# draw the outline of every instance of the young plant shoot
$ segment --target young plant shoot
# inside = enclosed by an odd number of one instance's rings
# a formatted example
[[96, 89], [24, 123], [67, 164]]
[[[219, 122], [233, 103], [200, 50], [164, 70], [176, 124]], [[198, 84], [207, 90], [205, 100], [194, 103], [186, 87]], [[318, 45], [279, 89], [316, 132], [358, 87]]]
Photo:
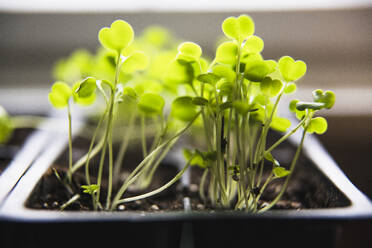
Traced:
[[[115, 210], [118, 204], [144, 198], [163, 191], [179, 179], [190, 164], [189, 162], [170, 182], [158, 189], [136, 197], [122, 198], [131, 185], [141, 189], [146, 189], [149, 185], [157, 168], [178, 139], [192, 124], [196, 120], [197, 115], [184, 127], [172, 134], [169, 127], [172, 117], [168, 118], [163, 111], [165, 103], [164, 99], [155, 89], [153, 92], [136, 87], [143, 75], [136, 73], [147, 69], [150, 59], [141, 51], [136, 50], [132, 44], [134, 39], [134, 33], [131, 25], [122, 20], [117, 20], [108, 27], [102, 28], [97, 35], [101, 44], [105, 48], [112, 59], [110, 63], [114, 65], [114, 70], [104, 69], [105, 73], [93, 72], [94, 77], [90, 76], [79, 80], [71, 86], [64, 82], [57, 81], [53, 86], [49, 96], [50, 103], [56, 108], [67, 108], [68, 119], [69, 149], [69, 167], [67, 175], [68, 183], [72, 184], [72, 175], [80, 168], [85, 167], [86, 185], [82, 185], [82, 192], [91, 196], [94, 210]], [[102, 97], [105, 105], [92, 136], [88, 152], [77, 161], [72, 161], [72, 136], [71, 101], [84, 105], [91, 105], [96, 99], [97, 90]], [[119, 176], [113, 177], [123, 171], [124, 155], [128, 147], [129, 137], [135, 128], [137, 118], [140, 122], [141, 138], [143, 160], [122, 182]], [[147, 128], [149, 119], [156, 124], [156, 131], [151, 146], [148, 145]], [[91, 159], [96, 156], [100, 156], [97, 174], [93, 179], [90, 170]], [[128, 120], [126, 129], [120, 129], [124, 134], [115, 134], [115, 122], [121, 123], [122, 119]], [[113, 146], [115, 136], [123, 136], [118, 155], [115, 156]], [[105, 190], [102, 186], [104, 169], [107, 173], [107, 186]], [[75, 193], [64, 207], [81, 198]], [[64, 77], [64, 67], [59, 67], [59, 76]], [[101, 199], [103, 189], [105, 192], [106, 199]], [[123, 113], [127, 118], [120, 118]], [[119, 190], [114, 191], [115, 185]], [[119, 108], [120, 104], [125, 106]], [[154, 34], [149, 38], [154, 38]]]
[[[319, 110], [332, 108], [336, 98], [332, 91], [314, 90], [312, 102], [293, 100], [288, 108], [296, 115], [299, 121], [291, 130], [291, 121], [278, 115], [279, 103], [284, 96], [296, 90], [298, 81], [305, 75], [307, 68], [303, 61], [284, 56], [277, 61], [264, 59], [261, 53], [264, 47], [263, 39], [255, 35], [255, 26], [252, 18], [246, 15], [226, 18], [222, 24], [222, 30], [227, 40], [217, 47], [214, 59], [210, 63], [202, 57], [202, 48], [194, 42], [183, 42], [177, 47], [167, 42], [172, 40], [166, 30], [159, 28], [150, 29], [140, 38], [135, 40], [131, 25], [120, 19], [99, 31], [98, 38], [102, 47], [95, 56], [81, 49], [56, 66], [54, 73], [59, 80], [53, 86], [48, 98], [55, 108], [67, 109], [69, 146], [67, 184], [72, 184], [74, 172], [84, 167], [86, 184], [82, 186], [81, 193], [91, 195], [93, 210], [116, 210], [118, 205], [152, 196], [166, 189], [178, 180], [189, 167], [196, 165], [204, 169], [199, 188], [200, 198], [217, 208], [243, 210], [254, 213], [267, 211], [279, 201], [286, 189], [299, 157], [306, 134], [311, 133], [323, 134], [327, 129], [327, 120], [317, 115]], [[158, 189], [132, 197], [124, 197], [129, 187], [144, 190], [148, 188], [161, 162], [182, 135], [189, 129], [202, 130], [205, 142], [192, 149], [184, 149], [184, 155], [187, 161], [185, 167], [171, 180]], [[98, 122], [91, 136], [90, 145], [86, 154], [76, 161], [72, 159], [72, 131], [71, 104], [92, 105], [97, 98], [96, 104], [104, 111], [98, 113]], [[296, 132], [302, 132], [302, 138], [291, 163], [283, 167], [271, 152]], [[142, 161], [124, 178], [119, 175], [126, 169], [125, 152], [131, 147], [130, 140], [137, 137], [140, 142]], [[278, 180], [282, 181], [280, 192], [269, 204], [262, 205], [260, 199], [269, 184]], [[282, 137], [268, 146], [269, 129], [283, 132]], [[96, 175], [91, 176], [91, 159], [98, 156], [99, 161]], [[71, 198], [64, 207], [80, 199], [80, 192], [71, 192]], [[107, 186], [103, 187], [104, 171], [107, 171]], [[7, 125], [2, 113], [0, 120], [2, 126]], [[118, 145], [118, 153], [114, 155], [114, 145]], [[1, 141], [7, 136], [0, 136]]]
[[[314, 91], [314, 102], [304, 102], [296, 101], [292, 102], [290, 108], [300, 120], [299, 124], [293, 129], [285, 134], [291, 124], [289, 120], [278, 115], [278, 105], [283, 95], [291, 93], [296, 90], [296, 82], [306, 74], [306, 64], [300, 60], [296, 61], [287, 55], [277, 61], [264, 59], [260, 53], [264, 46], [263, 40], [254, 34], [255, 28], [253, 20], [248, 15], [242, 15], [238, 17], [229, 17], [222, 23], [222, 31], [229, 40], [218, 46], [214, 60], [209, 65], [207, 70], [203, 71], [197, 58], [201, 53], [196, 44], [181, 50], [177, 58], [179, 64], [183, 66], [188, 77], [184, 76], [193, 90], [191, 94], [177, 99], [185, 105], [190, 104], [201, 108], [206, 144], [204, 149], [185, 150], [184, 155], [188, 161], [192, 158], [191, 165], [199, 165], [204, 171], [199, 187], [200, 197], [205, 201], [210, 201], [213, 207], [240, 209], [250, 212], [262, 212], [271, 208], [282, 196], [286, 188], [299, 156], [306, 133], [324, 133], [327, 128], [327, 121], [322, 117], [313, 117], [318, 110], [331, 108], [335, 100], [334, 94], [330, 91], [324, 92], [320, 90]], [[271, 151], [302, 127], [303, 131], [302, 139], [289, 168], [282, 167], [278, 161], [272, 155]], [[264, 207], [260, 207], [259, 200], [269, 183], [280, 178], [285, 178], [280, 193], [270, 204]], [[269, 128], [285, 133], [282, 137], [270, 147], [266, 147]], [[189, 111], [182, 111], [179, 115], [180, 120], [187, 113], [192, 111], [192, 107], [188, 106]], [[268, 175], [264, 176], [264, 172], [267, 166], [271, 167]], [[207, 179], [209, 175], [209, 185], [206, 185]]]

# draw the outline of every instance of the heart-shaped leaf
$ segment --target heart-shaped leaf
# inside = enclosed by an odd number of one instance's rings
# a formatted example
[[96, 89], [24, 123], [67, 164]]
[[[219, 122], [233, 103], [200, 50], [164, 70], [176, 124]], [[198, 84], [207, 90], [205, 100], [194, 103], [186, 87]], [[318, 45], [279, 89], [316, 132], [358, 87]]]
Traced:
[[290, 82], [295, 81], [299, 79], [303, 76], [305, 75], [307, 67], [306, 66], [305, 62], [304, 62], [300, 60], [294, 61], [294, 59], [288, 56], [283, 56], [279, 61], [279, 67], [281, 74], [285, 80], [286, 82]]
[[177, 59], [179, 60], [183, 60], [189, 62], [198, 61], [200, 58], [202, 54], [202, 50], [200, 46], [197, 44], [193, 42], [183, 42], [178, 46], [178, 50], [179, 54], [177, 55]]
[[66, 83], [59, 81], [55, 83], [54, 83], [52, 87], [51, 91], [48, 96], [50, 103], [56, 108], [63, 108], [67, 107], [69, 99], [72, 95], [72, 90]]
[[331, 91], [326, 91], [324, 92], [320, 89], [316, 89], [318, 90], [313, 91], [313, 97], [314, 101], [320, 103], [324, 103], [324, 107], [328, 109], [332, 108], [335, 102], [336, 98], [335, 94]]
[[134, 38], [134, 32], [130, 24], [122, 20], [117, 20], [112, 23], [110, 28], [106, 27], [102, 28], [99, 32], [98, 36], [99, 40], [103, 47], [107, 48], [108, 49], [117, 51], [119, 53], [129, 46], [132, 42]]
[[278, 95], [281, 90], [283, 86], [283, 84], [280, 80], [276, 79], [274, 80], [270, 77], [265, 77], [261, 83], [260, 86], [262, 93], [270, 97], [274, 97]]
[[255, 28], [254, 23], [251, 17], [246, 15], [241, 15], [238, 17], [230, 17], [224, 20], [223, 24], [222, 25], [222, 29], [225, 35], [229, 38], [235, 39], [236, 40], [240, 43], [245, 39], [250, 36], [253, 35]]
[[227, 41], [229, 42], [225, 42], [218, 46], [217, 50], [216, 51], [216, 56], [215, 58], [216, 62], [224, 64], [233, 65], [236, 63], [237, 56], [238, 52], [238, 48], [236, 43], [231, 41]]
[[138, 103], [138, 107], [141, 112], [147, 115], [163, 114], [162, 113], [165, 102], [164, 99], [160, 95], [152, 93], [144, 93], [140, 98]]
[[171, 115], [175, 118], [179, 120], [187, 122], [190, 121], [196, 116], [197, 112], [197, 107], [193, 102], [191, 97], [187, 96], [177, 97], [173, 102], [172, 105]]
[[256, 36], [251, 36], [247, 38], [243, 47], [243, 52], [248, 54], [252, 54], [259, 53], [263, 50], [264, 46], [264, 42], [263, 41], [260, 37]]
[[148, 66], [149, 62], [149, 60], [145, 53], [141, 51], [136, 51], [133, 53], [123, 61], [121, 68], [125, 73], [130, 74], [136, 71], [143, 70]]
[[322, 134], [325, 133], [328, 127], [328, 125], [326, 119], [322, 117], [316, 117], [312, 119], [311, 120], [308, 126], [306, 131], [310, 133], [312, 133], [314, 132], [318, 134]]

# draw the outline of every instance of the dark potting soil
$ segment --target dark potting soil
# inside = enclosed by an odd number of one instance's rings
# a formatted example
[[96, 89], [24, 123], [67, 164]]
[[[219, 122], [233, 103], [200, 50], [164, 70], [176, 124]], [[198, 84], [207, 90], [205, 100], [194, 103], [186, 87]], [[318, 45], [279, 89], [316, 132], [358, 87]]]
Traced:
[[24, 128], [20, 129], [16, 129], [12, 135], [9, 141], [5, 144], [0, 144], [0, 174], [1, 174], [11, 161], [20, 149], [29, 135], [35, 130], [33, 129], [27, 128]]
[[[350, 205], [349, 201], [316, 167], [313, 163], [302, 154], [299, 159], [294, 173], [291, 178], [287, 189], [282, 198], [272, 209], [310, 209], [319, 208], [342, 207]], [[181, 189], [181, 184], [177, 183], [160, 194], [154, 196], [149, 198], [133, 202], [123, 204], [118, 206], [118, 211], [145, 211], [149, 212], [164, 211], [183, 211], [183, 205], [182, 201], [184, 197], [189, 197], [191, 201], [191, 208], [198, 211], [209, 210], [213, 210], [211, 204], [200, 199], [198, 191], [198, 187], [203, 170], [197, 167], [192, 167], [190, 175], [190, 184], [188, 189]], [[40, 209], [59, 210], [61, 205], [67, 202], [73, 195], [67, 191], [65, 186], [58, 180], [51, 169], [42, 177], [27, 202], [26, 206], [35, 209]], [[130, 190], [123, 197], [129, 197], [145, 193], [160, 187], [176, 175], [177, 171], [176, 167], [165, 164], [162, 164], [157, 170], [150, 188], [142, 192]], [[73, 178], [74, 186], [74, 194], [78, 193], [82, 196], [79, 200], [67, 207], [65, 210], [80, 210], [87, 211], [93, 209], [91, 197], [81, 191], [81, 185], [86, 185], [82, 168], [80, 173], [75, 173]], [[271, 153], [275, 158], [280, 161], [281, 165], [288, 168], [296, 148], [288, 143], [284, 143]], [[272, 201], [277, 195], [280, 190], [284, 179], [277, 179], [270, 183], [264, 192], [259, 203], [262, 206]], [[67, 149], [57, 160], [54, 167], [61, 176], [65, 175], [68, 153]], [[76, 147], [87, 147], [86, 141], [82, 139], [78, 139], [74, 141], [74, 151], [73, 156], [75, 161], [87, 152], [82, 149], [76, 149]], [[132, 166], [129, 171], [134, 169], [133, 165], [137, 165], [141, 160], [141, 153], [135, 150], [125, 156], [125, 161], [129, 161]], [[98, 168], [99, 155], [92, 160], [92, 167]], [[104, 187], [106, 182], [103, 182], [103, 189], [101, 192], [101, 199], [106, 199]], [[92, 168], [91, 175], [96, 175], [96, 171]], [[271, 168], [271, 165], [266, 165], [265, 168]], [[103, 178], [108, 178], [105, 172]], [[115, 188], [113, 194], [115, 194]]]
[[[72, 181], [72, 188], [73, 192], [69, 192], [64, 184], [55, 175], [56, 170], [61, 178], [65, 178], [67, 169], [66, 168], [68, 152], [67, 149], [55, 162], [54, 166], [47, 171], [40, 180], [30, 196], [26, 203], [26, 207], [36, 209], [59, 210], [61, 206], [69, 200], [74, 194], [80, 194], [80, 199], [65, 208], [65, 211], [88, 211], [93, 210], [92, 200], [91, 196], [83, 192], [81, 186], [86, 184], [84, 169], [83, 167], [73, 175]], [[171, 211], [183, 210], [182, 200], [183, 198], [182, 190], [178, 182], [168, 189], [154, 196], [144, 199], [118, 205], [117, 211], [144, 211], [148, 212]], [[162, 163], [158, 168], [149, 187], [145, 190], [137, 190], [129, 188], [122, 198], [130, 197], [146, 193], [162, 186], [173, 178], [178, 172], [177, 168], [173, 165]], [[140, 150], [129, 152], [125, 155], [124, 161], [126, 170], [121, 174], [127, 175], [138, 165], [142, 158]], [[81, 138], [77, 138], [73, 143], [73, 160], [75, 161], [85, 154], [85, 150], [79, 148], [88, 146], [87, 141]], [[90, 165], [90, 172], [92, 184], [97, 181], [94, 177], [97, 173], [100, 155], [92, 159]], [[107, 171], [103, 171], [102, 188], [100, 198], [103, 207], [105, 205], [107, 186]], [[121, 184], [114, 185], [112, 196], [114, 197]]]

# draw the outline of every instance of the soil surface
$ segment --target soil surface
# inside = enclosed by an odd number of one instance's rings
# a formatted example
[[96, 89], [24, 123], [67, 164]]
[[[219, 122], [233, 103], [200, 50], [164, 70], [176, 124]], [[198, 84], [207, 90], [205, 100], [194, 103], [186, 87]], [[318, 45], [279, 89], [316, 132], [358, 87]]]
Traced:
[[[72, 204], [65, 208], [65, 211], [88, 211], [93, 210], [92, 197], [88, 194], [84, 193], [81, 186], [86, 184], [84, 169], [83, 167], [73, 175], [72, 192], [70, 192], [62, 182], [55, 176], [55, 170], [59, 174], [60, 178], [66, 178], [66, 159], [68, 155], [67, 149], [56, 161], [54, 165], [45, 173], [33, 191], [26, 204], [27, 208], [40, 209], [57, 210], [76, 194], [80, 194], [80, 198]], [[180, 184], [176, 182], [168, 189], [152, 197], [123, 204], [118, 205], [117, 211], [146, 211], [151, 212], [184, 210], [182, 202], [183, 198], [182, 189]], [[130, 187], [122, 198], [130, 197], [140, 195], [156, 189], [162, 186], [173, 178], [177, 174], [178, 170], [174, 165], [163, 163], [159, 166], [149, 187], [145, 190], [137, 190]], [[141, 152], [136, 151], [129, 152], [125, 155], [124, 162], [126, 162], [124, 171], [121, 176], [122, 180], [129, 174], [142, 159]], [[76, 161], [87, 152], [83, 149], [79, 147], [87, 147], [87, 141], [81, 138], [77, 138], [73, 143], [73, 160]], [[91, 160], [90, 167], [91, 182], [96, 183], [97, 170], [100, 156], [99, 155]], [[105, 192], [107, 192], [107, 171], [103, 171], [102, 188], [100, 197], [102, 205], [104, 206], [106, 197]], [[120, 183], [113, 186], [113, 197], [121, 185]]]
[[[338, 207], [343, 207], [350, 204], [346, 197], [303, 155], [301, 155], [293, 175], [287, 189], [282, 198], [272, 209], [304, 209]], [[83, 169], [74, 174], [73, 179], [73, 193], [70, 193], [62, 183], [57, 179], [52, 168], [42, 178], [37, 185], [27, 202], [27, 207], [37, 209], [59, 210], [61, 206], [65, 203], [75, 194], [80, 194], [80, 199], [67, 207], [65, 210], [79, 210], [88, 211], [93, 209], [91, 196], [82, 192], [81, 186], [86, 184], [83, 173]], [[145, 211], [149, 212], [168, 211], [183, 211], [183, 197], [189, 197], [191, 201], [191, 208], [198, 211], [209, 210], [213, 210], [209, 201], [205, 202], [200, 199], [198, 191], [199, 182], [203, 171], [197, 167], [192, 167], [190, 174], [190, 184], [188, 188], [182, 188], [181, 183], [177, 183], [160, 194], [146, 199], [119, 205], [116, 211]], [[167, 164], [162, 164], [159, 167], [149, 188], [145, 191], [128, 190], [123, 197], [129, 197], [145, 193], [158, 188], [162, 186], [177, 174], [177, 167]], [[280, 161], [281, 165], [288, 168], [295, 151], [292, 145], [285, 143], [273, 152], [274, 157]], [[274, 199], [280, 190], [284, 179], [277, 179], [268, 185], [259, 203], [261, 207], [270, 202]], [[61, 177], [64, 177], [66, 170], [66, 159], [68, 156], [67, 149], [56, 161], [53, 167]], [[85, 154], [86, 150], [77, 148], [87, 146], [86, 141], [78, 139], [73, 143], [74, 151], [73, 156], [75, 160]], [[140, 153], [135, 151], [126, 155], [124, 161], [130, 161], [129, 167], [129, 171], [133, 170], [133, 165], [138, 164], [141, 159]], [[107, 199], [104, 194], [106, 182], [103, 182], [101, 194], [101, 199]], [[98, 159], [98, 155], [92, 162], [92, 167], [97, 169]], [[95, 175], [96, 171], [92, 168], [91, 175]], [[113, 196], [118, 188], [113, 189]], [[104, 179], [108, 176], [104, 172]], [[124, 175], [130, 172], [124, 171]], [[272, 168], [269, 165], [265, 168]]]
[[[281, 199], [272, 209], [294, 209], [298, 210], [303, 209], [326, 208], [335, 207], [344, 207], [351, 204], [344, 195], [326, 178], [304, 154], [301, 154], [296, 166], [295, 170], [288, 184], [288, 187]], [[200, 167], [192, 167], [190, 175], [190, 196], [192, 209], [197, 210], [212, 210], [213, 208], [209, 201], [205, 202], [199, 197], [198, 188], [203, 171]], [[295, 147], [287, 143], [285, 143], [271, 153], [280, 162], [282, 166], [288, 169], [295, 152]], [[268, 204], [277, 196], [280, 191], [285, 178], [273, 180], [267, 187], [261, 197], [259, 204], [262, 207]], [[266, 163], [264, 168], [268, 169], [272, 166]], [[207, 178], [206, 189], [208, 184]]]

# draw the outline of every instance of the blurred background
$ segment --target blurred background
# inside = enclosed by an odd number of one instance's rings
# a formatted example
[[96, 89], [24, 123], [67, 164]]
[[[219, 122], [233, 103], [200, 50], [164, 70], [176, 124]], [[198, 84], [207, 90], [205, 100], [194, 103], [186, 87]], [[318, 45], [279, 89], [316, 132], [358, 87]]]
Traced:
[[[112, 0], [98, 1], [56, 1], [52, 1], [3, 0], [0, 3], [0, 104], [12, 111], [27, 107], [31, 112], [44, 112], [49, 110], [47, 94], [52, 83], [51, 71], [55, 61], [78, 48], [86, 48], [93, 51], [98, 47], [97, 33], [101, 27], [109, 25], [114, 20], [120, 18], [130, 22], [137, 34], [149, 25], [158, 24], [167, 27], [180, 39], [193, 41], [201, 45], [205, 54], [212, 58], [216, 40], [222, 35], [220, 25], [226, 17], [243, 13], [251, 15], [256, 22], [256, 34], [265, 41], [264, 57], [278, 59], [285, 54], [305, 61], [308, 66], [307, 75], [300, 81], [297, 98], [311, 99], [311, 91], [316, 88], [331, 89], [336, 92], [337, 100], [334, 109], [325, 113], [328, 117], [329, 129], [320, 139], [350, 180], [371, 199], [372, 197], [372, 164], [371, 160], [372, 144], [372, 0], [325, 0], [295, 1], [288, 0], [242, 1], [235, 0], [223, 1], [187, 1], [157, 0], [116, 1]], [[338, 247], [367, 247], [372, 241], [370, 234], [372, 226], [370, 222], [351, 223], [342, 234]]]

